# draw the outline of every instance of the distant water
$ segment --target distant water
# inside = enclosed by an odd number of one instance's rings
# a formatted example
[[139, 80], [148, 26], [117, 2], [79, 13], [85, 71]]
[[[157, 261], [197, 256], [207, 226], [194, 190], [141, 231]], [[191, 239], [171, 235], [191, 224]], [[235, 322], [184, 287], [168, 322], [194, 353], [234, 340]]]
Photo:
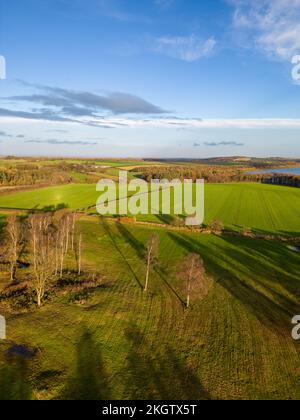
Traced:
[[300, 167], [295, 167], [297, 168], [285, 168], [271, 169], [259, 171], [252, 172], [252, 171], [247, 172], [247, 174], [275, 174], [273, 173], [279, 174], [296, 175], [300, 175]]

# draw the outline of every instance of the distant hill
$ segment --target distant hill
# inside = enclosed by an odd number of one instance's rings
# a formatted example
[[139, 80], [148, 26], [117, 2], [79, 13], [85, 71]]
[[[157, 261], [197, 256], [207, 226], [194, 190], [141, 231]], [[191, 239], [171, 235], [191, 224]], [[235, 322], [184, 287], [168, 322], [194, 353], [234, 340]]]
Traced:
[[[290, 159], [278, 157], [259, 158], [255, 157], [237, 156], [233, 156], [229, 157], [217, 157], [201, 159], [184, 158], [168, 159], [159, 159], [159, 161], [169, 163], [188, 163], [208, 165], [241, 165], [249, 167], [258, 167], [265, 168], [277, 166], [278, 167], [285, 167], [293, 165], [297, 166], [300, 165], [300, 159]], [[145, 159], [145, 161], [151, 162], [158, 159]]]

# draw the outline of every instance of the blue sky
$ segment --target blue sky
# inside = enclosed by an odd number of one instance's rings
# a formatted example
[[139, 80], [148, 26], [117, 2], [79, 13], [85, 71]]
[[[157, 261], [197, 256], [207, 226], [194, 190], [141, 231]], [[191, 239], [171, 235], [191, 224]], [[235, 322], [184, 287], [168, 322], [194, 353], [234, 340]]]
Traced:
[[7, 65], [7, 79], [0, 81], [0, 154], [86, 156], [159, 157], [202, 157], [226, 155], [279, 156], [300, 157], [300, 87], [292, 77], [292, 57], [300, 54], [300, 0], [61, 0], [0, 0], [0, 55], [5, 57]]

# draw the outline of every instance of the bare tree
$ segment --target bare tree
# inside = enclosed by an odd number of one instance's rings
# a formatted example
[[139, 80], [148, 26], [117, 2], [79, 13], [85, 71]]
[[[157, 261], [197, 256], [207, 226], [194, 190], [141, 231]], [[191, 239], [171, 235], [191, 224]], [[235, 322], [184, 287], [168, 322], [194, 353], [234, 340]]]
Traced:
[[55, 268], [55, 232], [53, 218], [51, 215], [43, 214], [34, 214], [29, 219], [29, 242], [31, 250], [30, 254], [32, 262], [31, 266], [32, 266], [33, 283], [37, 298], [37, 303], [39, 307], [41, 306], [48, 286], [54, 276]]
[[157, 262], [157, 255], [159, 247], [159, 235], [157, 234], [153, 234], [150, 238], [147, 243], [146, 248], [145, 258], [147, 266], [145, 282], [144, 291], [146, 292], [148, 289], [150, 272], [153, 267]]
[[208, 293], [209, 283], [206, 277], [204, 264], [202, 258], [197, 254], [189, 254], [180, 262], [179, 267], [178, 277], [182, 279], [185, 283], [186, 295], [187, 295], [186, 302], [186, 307], [189, 308], [190, 304], [191, 296], [192, 292], [198, 289], [203, 296]]
[[56, 275], [60, 274], [60, 277], [62, 277], [63, 273], [65, 257], [68, 253], [70, 240], [70, 234], [72, 234], [73, 219], [73, 215], [67, 210], [63, 210], [56, 212], [55, 217], [56, 230], [55, 247], [55, 258], [56, 266], [55, 271]]
[[6, 226], [7, 244], [8, 248], [7, 253], [9, 259], [10, 267], [10, 280], [14, 282], [17, 265], [18, 259], [19, 259], [22, 247], [23, 235], [22, 222], [18, 219], [16, 215], [13, 215], [8, 218], [8, 221]]
[[78, 246], [78, 274], [80, 277], [81, 273], [82, 257], [82, 234], [79, 235]]
[[75, 231], [77, 215], [78, 214], [74, 213], [72, 214], [71, 223], [71, 250], [74, 251], [74, 245], [75, 235]]

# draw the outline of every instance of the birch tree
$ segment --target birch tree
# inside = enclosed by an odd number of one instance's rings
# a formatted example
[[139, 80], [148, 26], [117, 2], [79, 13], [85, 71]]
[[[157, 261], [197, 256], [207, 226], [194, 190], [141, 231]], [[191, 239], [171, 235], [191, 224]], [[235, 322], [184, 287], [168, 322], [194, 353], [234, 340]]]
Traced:
[[82, 259], [82, 234], [79, 235], [78, 246], [78, 274], [80, 277], [81, 273]]
[[186, 293], [186, 308], [190, 307], [191, 296], [194, 291], [198, 290], [202, 296], [206, 294], [209, 287], [209, 283], [206, 277], [204, 264], [202, 258], [197, 254], [189, 254], [183, 259], [179, 265], [179, 270], [178, 277], [184, 281]]
[[10, 267], [10, 280], [13, 281], [15, 280], [15, 276], [17, 265], [18, 259], [19, 259], [22, 247], [23, 236], [23, 232], [22, 225], [20, 221], [16, 216], [17, 215], [13, 215], [8, 218], [7, 226], [6, 224], [7, 246], [8, 248], [7, 253], [9, 261]]
[[157, 255], [159, 247], [159, 235], [157, 234], [153, 234], [150, 238], [147, 243], [146, 248], [145, 258], [147, 267], [146, 272], [144, 291], [146, 292], [148, 289], [149, 283], [149, 279], [151, 270], [157, 262]]
[[68, 252], [69, 248], [70, 239], [70, 235], [72, 235], [73, 223], [73, 215], [69, 211], [63, 210], [55, 214], [56, 233], [55, 244], [55, 265], [56, 263], [55, 272], [57, 276], [59, 272], [60, 277], [64, 276], [63, 275], [64, 265], [65, 258]]
[[36, 294], [38, 308], [42, 305], [45, 294], [53, 278], [55, 270], [55, 232], [54, 228], [53, 217], [49, 215], [39, 214], [31, 216], [29, 220], [29, 239], [32, 273], [32, 278], [33, 284]]

